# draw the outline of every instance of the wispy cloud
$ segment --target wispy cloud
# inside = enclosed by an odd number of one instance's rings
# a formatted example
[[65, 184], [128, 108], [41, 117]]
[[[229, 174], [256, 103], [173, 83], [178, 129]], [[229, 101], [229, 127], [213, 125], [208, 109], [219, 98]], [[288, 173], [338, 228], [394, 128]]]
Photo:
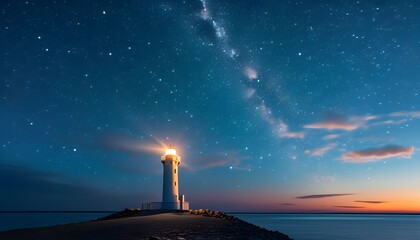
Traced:
[[336, 146], [336, 144], [332, 143], [330, 144], [329, 144], [325, 146], [318, 148], [315, 149], [311, 151], [312, 150], [306, 150], [305, 153], [313, 156], [319, 156], [323, 155], [327, 152], [335, 148]]
[[386, 203], [388, 202], [382, 201], [376, 201], [362, 200], [357, 200], [359, 201], [353, 201], [355, 202], [360, 203], [375, 204], [379, 204]]
[[286, 206], [294, 206], [297, 204], [289, 203], [282, 203], [279, 205]]
[[347, 153], [342, 156], [342, 160], [345, 162], [358, 163], [362, 163], [378, 161], [382, 159], [394, 157], [410, 158], [415, 148], [411, 146], [407, 147], [395, 145], [386, 145], [386, 146], [375, 148], [370, 148], [352, 152]]
[[367, 122], [372, 120], [378, 118], [377, 116], [352, 116], [345, 119], [341, 117], [334, 115], [335, 116], [330, 116], [324, 121], [304, 125], [304, 128], [313, 129], [339, 130], [352, 131], [358, 129], [358, 128], [367, 127]]
[[396, 125], [401, 124], [407, 122], [407, 120], [406, 119], [402, 119], [400, 120], [387, 120], [371, 123], [370, 126], [374, 126], [387, 125]]
[[389, 115], [393, 117], [405, 117], [416, 118], [420, 118], [420, 111], [400, 111], [398, 112], [394, 112], [390, 114]]
[[360, 206], [356, 206], [342, 205], [337, 205], [339, 206], [335, 206], [333, 207], [340, 208], [344, 208], [353, 209], [364, 208], [366, 207]]
[[352, 193], [346, 193], [342, 194], [324, 194], [308, 195], [301, 196], [295, 197], [298, 199], [313, 199], [322, 198], [337, 197], [342, 196], [355, 195]]
[[340, 134], [329, 134], [325, 136], [321, 139], [326, 140], [330, 140], [335, 139], [341, 136]]

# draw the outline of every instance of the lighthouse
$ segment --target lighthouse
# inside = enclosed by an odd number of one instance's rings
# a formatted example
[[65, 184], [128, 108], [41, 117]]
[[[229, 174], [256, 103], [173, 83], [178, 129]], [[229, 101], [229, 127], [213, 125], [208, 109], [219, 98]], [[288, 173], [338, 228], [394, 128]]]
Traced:
[[189, 210], [189, 202], [185, 201], [185, 195], [179, 195], [178, 168], [181, 162], [181, 157], [177, 155], [176, 150], [171, 146], [165, 150], [165, 154], [161, 158], [161, 162], [163, 165], [163, 181], [162, 202], [153, 202], [145, 204], [142, 204], [142, 210], [163, 210], [167, 211], [180, 210]]
[[166, 151], [164, 155], [160, 158], [163, 165], [163, 182], [162, 203], [161, 208], [168, 210], [189, 210], [189, 204], [183, 200], [185, 200], [184, 195], [179, 196], [178, 167], [181, 162], [181, 157], [177, 155], [176, 151], [171, 145]]
[[176, 150], [170, 146], [166, 151], [164, 155], [160, 158], [163, 165], [163, 182], [162, 205], [162, 209], [179, 209], [178, 204], [179, 206], [179, 192], [178, 171], [178, 167], [181, 162], [181, 157], [176, 155]]

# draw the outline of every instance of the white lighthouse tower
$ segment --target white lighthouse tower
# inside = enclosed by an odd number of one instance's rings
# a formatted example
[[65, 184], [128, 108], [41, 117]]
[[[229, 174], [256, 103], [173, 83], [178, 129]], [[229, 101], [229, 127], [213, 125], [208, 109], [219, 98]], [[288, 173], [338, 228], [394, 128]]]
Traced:
[[181, 157], [177, 155], [176, 150], [171, 146], [167, 148], [165, 154], [161, 157], [161, 161], [163, 165], [163, 185], [162, 202], [155, 202], [147, 203], [146, 205], [142, 204], [142, 210], [167, 210], [171, 211], [176, 210], [189, 210], [189, 202], [185, 201], [185, 195], [179, 195], [178, 169], [178, 167], [181, 162]]
[[181, 157], [176, 155], [176, 150], [170, 146], [166, 151], [165, 155], [161, 156], [161, 161], [163, 165], [164, 170], [163, 175], [163, 184], [162, 205], [162, 209], [179, 209], [179, 194], [178, 171], [178, 166], [181, 161]]
[[185, 200], [184, 195], [180, 196], [179, 193], [178, 170], [178, 167], [181, 162], [181, 157], [177, 155], [176, 150], [171, 146], [166, 150], [165, 154], [161, 157], [161, 161], [163, 165], [164, 170], [163, 175], [163, 185], [162, 202], [161, 209], [172, 210], [189, 210], [189, 204], [183, 200]]

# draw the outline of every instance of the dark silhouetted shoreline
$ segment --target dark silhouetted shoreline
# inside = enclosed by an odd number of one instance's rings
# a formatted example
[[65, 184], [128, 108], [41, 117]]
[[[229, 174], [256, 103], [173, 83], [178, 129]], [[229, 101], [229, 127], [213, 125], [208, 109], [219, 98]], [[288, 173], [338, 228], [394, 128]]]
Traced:
[[288, 236], [277, 231], [272, 231], [262, 228], [221, 212], [206, 210], [176, 211], [172, 212], [152, 211], [145, 211], [134, 209], [126, 209], [126, 210], [112, 214], [106, 217], [94, 221], [37, 228], [15, 230], [0, 232], [0, 239], [26, 239], [30, 240], [75, 239], [83, 240], [100, 239], [124, 239], [128, 240], [135, 239], [240, 239], [267, 239], [290, 240]]

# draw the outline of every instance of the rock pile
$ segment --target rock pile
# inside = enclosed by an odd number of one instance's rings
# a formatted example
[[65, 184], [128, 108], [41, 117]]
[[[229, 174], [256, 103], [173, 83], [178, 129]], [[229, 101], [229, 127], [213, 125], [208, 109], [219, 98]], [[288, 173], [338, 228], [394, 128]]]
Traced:
[[244, 221], [236, 217], [228, 215], [223, 212], [199, 209], [200, 210], [190, 210], [189, 212], [190, 214], [199, 215], [210, 217], [213, 217], [226, 220], [230, 225], [228, 229], [229, 235], [233, 233], [237, 233], [237, 239], [259, 239], [264, 240], [266, 239], [291, 240], [288, 236], [284, 234], [277, 231], [272, 231], [255, 225]]
[[139, 209], [133, 209], [125, 208], [123, 211], [117, 212], [107, 216], [98, 219], [95, 221], [99, 221], [106, 220], [115, 219], [129, 217], [140, 216], [141, 214], [141, 210]]
[[[280, 240], [291, 240], [288, 236], [277, 231], [271, 231], [266, 229], [244, 221], [238, 218], [219, 211], [213, 211], [206, 209], [183, 211], [147, 210], [135, 209], [124, 209], [124, 210], [97, 220], [99, 221], [104, 220], [126, 218], [131, 217], [153, 215], [163, 213], [172, 213], [184, 215], [197, 215], [219, 219], [221, 221], [212, 222], [212, 224], [193, 223], [176, 229], [171, 229], [159, 232], [159, 236], [150, 237], [145, 239], [159, 239], [163, 240], [172, 239], [239, 239]], [[178, 236], [177, 238], [173, 238], [174, 234]]]

